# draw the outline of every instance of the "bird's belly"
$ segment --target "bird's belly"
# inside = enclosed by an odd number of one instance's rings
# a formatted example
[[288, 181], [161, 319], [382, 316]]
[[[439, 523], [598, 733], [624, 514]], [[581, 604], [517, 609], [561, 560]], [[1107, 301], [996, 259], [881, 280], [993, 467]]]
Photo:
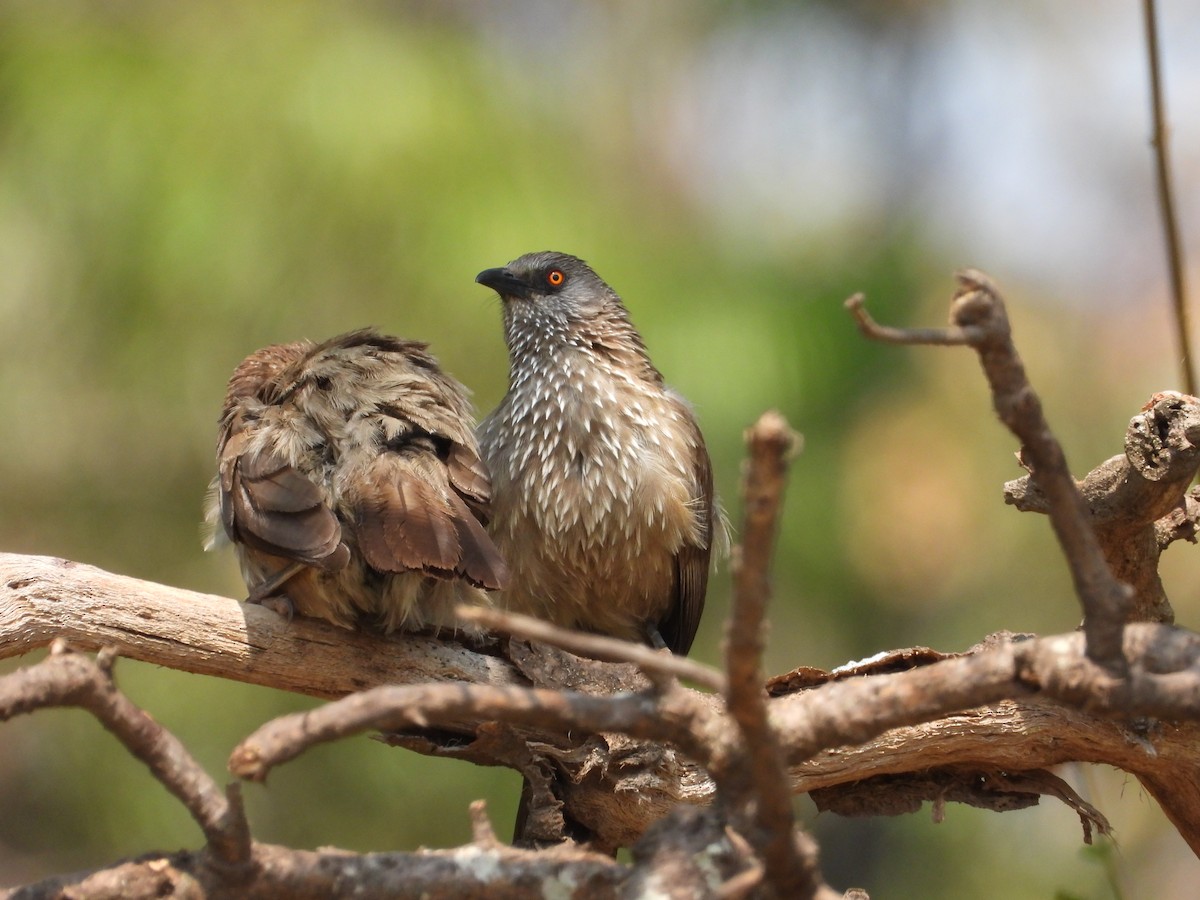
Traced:
[[645, 486], [625, 486], [601, 479], [598, 483], [589, 479], [587, 468], [561, 478], [535, 502], [516, 513], [505, 554], [512, 570], [512, 581], [504, 602], [511, 608], [569, 626], [641, 640], [647, 623], [658, 623], [668, 612], [674, 588], [674, 559], [685, 539], [686, 529], [666, 512], [675, 498], [653, 496]]

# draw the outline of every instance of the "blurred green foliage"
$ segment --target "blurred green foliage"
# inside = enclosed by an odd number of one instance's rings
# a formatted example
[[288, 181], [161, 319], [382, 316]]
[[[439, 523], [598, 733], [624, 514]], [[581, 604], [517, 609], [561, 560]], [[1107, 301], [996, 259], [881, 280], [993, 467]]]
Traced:
[[[831, 664], [914, 642], [961, 649], [994, 629], [1070, 630], [1077, 616], [1044, 523], [1002, 509], [998, 484], [1018, 473], [969, 355], [883, 348], [860, 341], [840, 302], [862, 289], [880, 320], [942, 320], [954, 264], [929, 251], [920, 222], [894, 210], [796, 245], [754, 248], [690, 200], [682, 179], [640, 139], [636, 85], [612, 70], [576, 97], [554, 80], [555, 51], [473, 22], [470, 6], [206, 2], [202, 4], [7, 2], [0, 9], [0, 549], [73, 558], [127, 574], [236, 597], [242, 589], [231, 558], [201, 553], [198, 523], [225, 378], [243, 355], [269, 342], [322, 337], [368, 324], [429, 341], [445, 366], [474, 389], [482, 413], [503, 395], [507, 367], [494, 297], [472, 282], [476, 272], [538, 248], [582, 254], [623, 294], [661, 369], [697, 406], [734, 522], [742, 429], [766, 407], [779, 407], [805, 436], [781, 534], [768, 668]], [[0, 883], [10, 883], [158, 847], [197, 846], [200, 835], [180, 807], [86, 715], [59, 711], [0, 728]], [[318, 749], [246, 791], [257, 838], [299, 846], [338, 845], [361, 850], [453, 845], [468, 838], [467, 803], [484, 796], [501, 828], [515, 809], [515, 775], [422, 758], [358, 739]], [[1103, 882], [1073, 855], [1072, 815], [1049, 809], [1000, 817], [953, 808], [939, 829], [922, 816], [880, 823], [817, 820], [833, 883], [883, 887], [891, 897], [963, 896], [994, 884], [996, 867], [1027, 839], [1032, 860], [1005, 896], [1031, 896]], [[310, 705], [299, 698], [122, 661], [119, 683], [219, 775], [231, 746], [269, 716]], [[1070, 386], [1105, 363], [1087, 356], [1095, 333], [1045, 316], [1035, 329], [1016, 326], [1027, 355]], [[1086, 465], [1109, 453], [1130, 412], [1156, 385], [1136, 381], [1087, 423], [1064, 427]], [[718, 576], [695, 654], [716, 661], [729, 585]], [[704, 39], [703, 12], [672, 31], [675, 42]], [[1030, 839], [1020, 817], [1050, 823]], [[1078, 369], [1054, 371], [1064, 353]]]

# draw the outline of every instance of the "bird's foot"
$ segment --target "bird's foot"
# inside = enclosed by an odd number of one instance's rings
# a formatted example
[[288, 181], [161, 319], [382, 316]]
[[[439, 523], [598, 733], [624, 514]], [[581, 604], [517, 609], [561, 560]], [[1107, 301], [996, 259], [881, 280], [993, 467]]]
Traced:
[[290, 624], [295, 614], [294, 603], [284, 594], [269, 595], [260, 589], [262, 584], [252, 590], [244, 602], [261, 606], [272, 611], [286, 619]]
[[245, 602], [259, 605], [271, 610], [284, 618], [290, 623], [295, 613], [294, 603], [284, 594], [275, 592], [304, 566], [293, 564], [258, 583], [251, 590]]
[[667, 645], [657, 627], [653, 626], [648, 626], [646, 634], [647, 641], [651, 647], [656, 650], [668, 650]]
[[295, 607], [291, 600], [285, 595], [273, 595], [257, 601], [251, 600], [247, 602], [256, 602], [263, 607], [272, 611], [284, 618], [287, 622], [291, 622], [295, 614]]

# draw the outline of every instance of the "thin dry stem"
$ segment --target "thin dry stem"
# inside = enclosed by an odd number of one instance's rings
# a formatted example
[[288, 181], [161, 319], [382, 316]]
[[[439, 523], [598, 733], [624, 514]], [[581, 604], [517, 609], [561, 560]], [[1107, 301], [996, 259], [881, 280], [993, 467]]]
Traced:
[[714, 668], [690, 659], [616, 638], [562, 628], [544, 620], [512, 612], [463, 605], [456, 609], [456, 617], [492, 630], [520, 638], [549, 644], [580, 656], [605, 662], [632, 663], [649, 676], [677, 677], [718, 692], [724, 692], [726, 682], [724, 674]]
[[972, 344], [976, 338], [975, 334], [961, 328], [952, 328], [904, 329], [881, 325], [874, 320], [865, 307], [865, 294], [857, 293], [847, 299], [844, 304], [846, 309], [850, 312], [861, 333], [870, 339], [885, 343], [908, 345], [959, 346]]
[[1153, 124], [1152, 144], [1154, 148], [1157, 191], [1163, 222], [1168, 271], [1171, 285], [1172, 305], [1180, 348], [1182, 373], [1186, 391], [1194, 396], [1197, 392], [1195, 369], [1191, 348], [1189, 315], [1185, 277], [1186, 269], [1176, 212], [1169, 155], [1169, 145], [1158, 36], [1156, 4], [1155, 0], [1143, 0], [1143, 9], [1151, 93]]

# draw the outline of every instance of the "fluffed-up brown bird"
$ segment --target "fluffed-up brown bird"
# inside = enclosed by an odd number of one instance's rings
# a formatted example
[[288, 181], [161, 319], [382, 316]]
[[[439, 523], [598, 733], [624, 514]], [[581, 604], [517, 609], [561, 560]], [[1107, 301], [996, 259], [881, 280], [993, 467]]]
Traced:
[[465, 388], [441, 370], [424, 345], [361, 329], [317, 344], [307, 341], [269, 346], [247, 357], [232, 374], [225, 397], [217, 445], [218, 472], [211, 487], [206, 517], [214, 530], [209, 547], [226, 537], [236, 548], [251, 600], [348, 627], [367, 625], [389, 631], [453, 626], [455, 602], [489, 604], [487, 592], [506, 586], [508, 567], [485, 530], [492, 489], [473, 432], [474, 421]]
[[618, 295], [578, 257], [541, 251], [478, 274], [476, 281], [495, 290], [502, 299], [504, 330], [510, 357], [509, 390], [498, 407], [479, 427], [481, 451], [494, 480], [491, 532], [511, 569], [511, 583], [502, 596], [505, 606], [563, 625], [666, 646], [680, 655], [690, 650], [703, 610], [714, 543], [725, 539], [723, 519], [714, 496], [712, 468], [703, 438], [688, 402], [664, 384]]

